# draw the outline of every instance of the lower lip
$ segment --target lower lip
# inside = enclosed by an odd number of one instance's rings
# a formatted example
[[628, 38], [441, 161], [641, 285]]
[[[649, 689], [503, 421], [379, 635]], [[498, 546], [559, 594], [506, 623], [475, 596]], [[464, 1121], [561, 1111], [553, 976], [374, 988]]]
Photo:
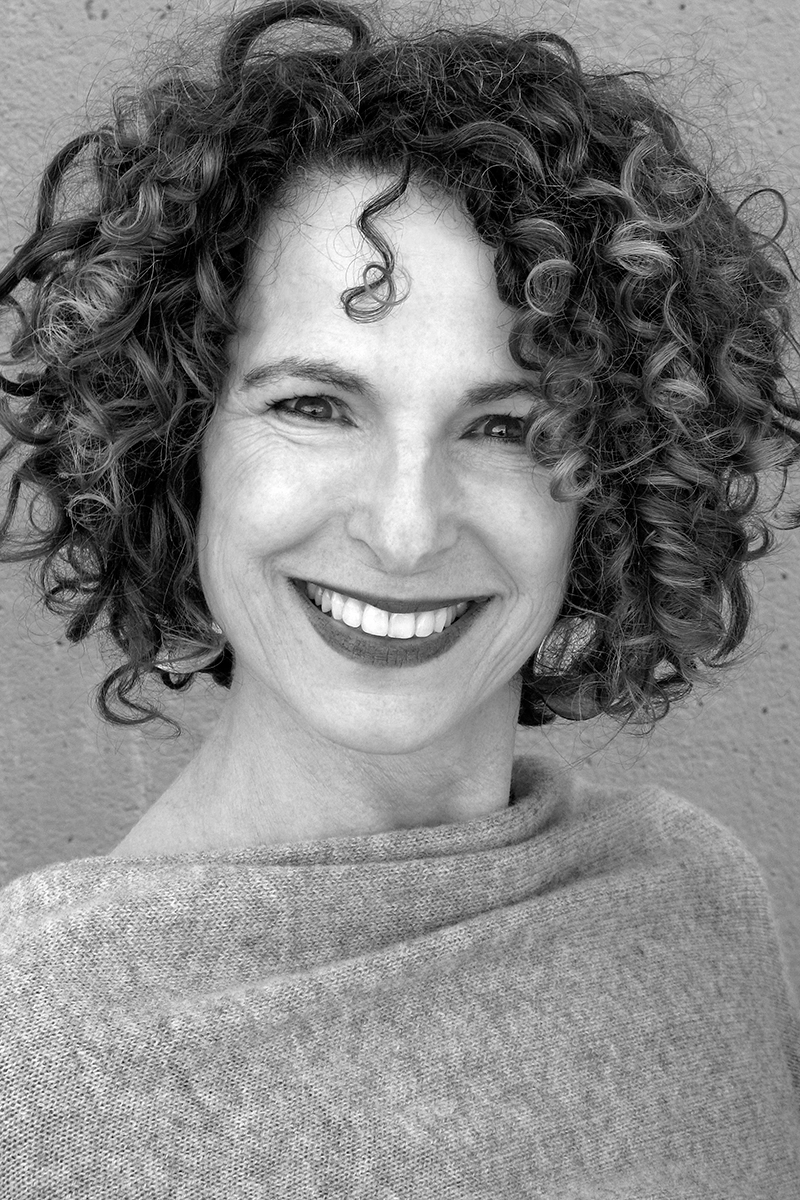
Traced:
[[459, 618], [439, 634], [433, 633], [424, 638], [398, 639], [369, 634], [358, 628], [352, 628], [324, 613], [306, 593], [304, 583], [290, 581], [302, 601], [309, 620], [324, 641], [341, 655], [366, 665], [380, 667], [406, 667], [422, 664], [442, 655], [455, 645], [474, 623], [489, 602], [476, 603]]

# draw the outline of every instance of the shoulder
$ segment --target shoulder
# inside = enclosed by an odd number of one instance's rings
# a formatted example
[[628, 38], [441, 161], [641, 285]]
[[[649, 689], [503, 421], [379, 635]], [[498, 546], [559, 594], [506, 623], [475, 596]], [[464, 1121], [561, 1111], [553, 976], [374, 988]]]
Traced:
[[0, 958], [6, 986], [16, 977], [29, 988], [39, 979], [43, 987], [56, 967], [64, 985], [70, 977], [79, 980], [91, 960], [125, 957], [126, 932], [164, 908], [165, 899], [180, 893], [181, 884], [192, 886], [193, 863], [178, 865], [169, 858], [133, 861], [107, 856], [95, 856], [47, 865], [13, 880], [0, 890]]
[[673, 947], [675, 970], [679, 965], [718, 980], [720, 988], [747, 991], [760, 992], [762, 1004], [780, 1009], [780, 1021], [794, 1026], [793, 1043], [800, 1044], [797, 1005], [770, 895], [759, 861], [736, 833], [699, 806], [659, 786], [601, 787], [582, 774], [574, 779], [570, 817], [586, 849], [589, 876], [597, 872], [597, 896], [607, 898], [605, 909], [608, 924], [622, 941]]
[[654, 864], [667, 861], [677, 866], [682, 865], [709, 879], [713, 876], [764, 886], [757, 859], [735, 832], [698, 805], [664, 788], [653, 784], [628, 788], [598, 783], [587, 774], [577, 772], [571, 781], [569, 819], [576, 827], [585, 826], [596, 831], [602, 844], [615, 848], [620, 860], [639, 859]]
[[564, 847], [548, 893], [558, 909], [560, 935], [568, 942], [575, 928], [582, 972], [593, 972], [602, 989], [614, 988], [629, 1004], [633, 980], [647, 977], [649, 994], [657, 993], [662, 1004], [670, 995], [682, 1013], [690, 1000], [698, 1021], [714, 1012], [732, 1027], [780, 1030], [797, 1089], [800, 1093], [800, 1015], [768, 888], [758, 861], [737, 834], [697, 805], [658, 786], [612, 787], [600, 785], [587, 773], [574, 773], [565, 785], [562, 813], [553, 831]]
[[561, 877], [596, 892], [598, 897], [614, 896], [635, 908], [642, 919], [648, 910], [654, 920], [680, 914], [678, 919], [723, 934], [759, 939], [774, 937], [774, 918], [768, 891], [759, 863], [740, 837], [701, 807], [661, 787], [652, 785], [629, 787], [601, 783], [589, 773], [567, 769], [549, 761], [543, 774], [541, 760], [534, 770], [537, 787], [558, 789], [559, 803], [551, 805], [552, 818], [549, 830], [544, 831]]

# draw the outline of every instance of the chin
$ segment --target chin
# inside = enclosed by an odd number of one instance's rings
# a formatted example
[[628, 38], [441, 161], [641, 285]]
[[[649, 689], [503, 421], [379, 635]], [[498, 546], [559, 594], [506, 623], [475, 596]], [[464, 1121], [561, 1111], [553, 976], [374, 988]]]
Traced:
[[346, 702], [342, 702], [335, 713], [316, 713], [312, 725], [317, 734], [349, 751], [372, 755], [411, 754], [425, 749], [450, 732], [452, 725], [441, 720], [441, 708], [439, 712], [440, 721], [432, 720], [427, 709], [421, 705], [413, 705], [404, 711], [396, 702], [382, 711], [376, 711], [377, 706], [370, 697], [369, 716], [365, 719], [361, 705], [353, 705], [349, 720]]

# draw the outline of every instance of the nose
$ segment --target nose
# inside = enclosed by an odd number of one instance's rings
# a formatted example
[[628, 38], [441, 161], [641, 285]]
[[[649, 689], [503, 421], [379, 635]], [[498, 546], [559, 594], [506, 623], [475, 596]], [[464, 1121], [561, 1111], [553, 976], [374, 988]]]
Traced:
[[396, 578], [422, 572], [437, 565], [439, 558], [456, 545], [463, 499], [452, 471], [436, 448], [422, 438], [406, 435], [372, 454], [360, 467], [358, 478], [353, 481], [354, 502], [348, 518], [347, 531], [350, 537], [365, 544], [377, 560], [382, 571]]

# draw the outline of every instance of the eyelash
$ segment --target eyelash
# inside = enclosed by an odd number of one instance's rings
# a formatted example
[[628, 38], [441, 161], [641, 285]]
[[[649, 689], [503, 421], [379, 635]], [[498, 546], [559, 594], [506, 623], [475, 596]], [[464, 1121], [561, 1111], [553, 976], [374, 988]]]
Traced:
[[[312, 394], [292, 396], [266, 405], [268, 411], [279, 411], [294, 418], [311, 422], [326, 423], [324, 418], [316, 417], [285, 407], [290, 404], [298, 401], [326, 402], [341, 409], [343, 402], [335, 398]], [[497, 413], [481, 418], [477, 424], [494, 420], [518, 421], [523, 425], [526, 419], [509, 414]], [[486, 441], [497, 443], [502, 446], [513, 445], [523, 447], [525, 436], [523, 431], [518, 438], [487, 438]]]

